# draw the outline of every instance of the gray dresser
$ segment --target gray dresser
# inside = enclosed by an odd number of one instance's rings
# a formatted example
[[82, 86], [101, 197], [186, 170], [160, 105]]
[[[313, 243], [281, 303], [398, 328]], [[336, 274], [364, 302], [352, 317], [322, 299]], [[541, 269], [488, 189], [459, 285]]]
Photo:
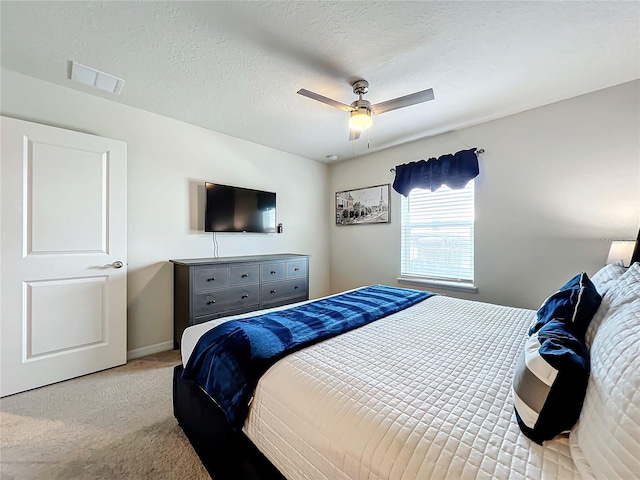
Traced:
[[189, 326], [226, 316], [233, 315], [309, 300], [308, 255], [288, 254], [266, 255], [195, 259], [171, 260], [174, 265], [174, 347], [178, 348], [183, 331]]

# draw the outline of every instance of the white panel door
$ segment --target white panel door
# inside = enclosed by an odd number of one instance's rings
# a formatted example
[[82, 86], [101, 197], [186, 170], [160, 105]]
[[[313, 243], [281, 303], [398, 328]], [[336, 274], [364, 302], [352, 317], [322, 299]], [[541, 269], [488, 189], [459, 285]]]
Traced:
[[1, 137], [0, 230], [0, 396], [4, 396], [126, 363], [126, 197], [127, 151], [124, 142], [0, 116]]

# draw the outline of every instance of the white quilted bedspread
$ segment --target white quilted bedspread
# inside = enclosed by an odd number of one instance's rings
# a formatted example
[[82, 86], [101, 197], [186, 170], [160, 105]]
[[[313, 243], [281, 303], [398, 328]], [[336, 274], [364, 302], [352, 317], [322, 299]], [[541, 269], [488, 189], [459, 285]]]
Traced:
[[288, 479], [438, 479], [442, 478], [557, 479], [579, 478], [566, 439], [547, 442], [544, 447], [534, 444], [521, 433], [515, 420], [510, 389], [513, 368], [536, 312], [440, 296], [436, 296], [406, 310], [290, 355], [277, 363], [261, 379], [244, 429], [246, 434]]

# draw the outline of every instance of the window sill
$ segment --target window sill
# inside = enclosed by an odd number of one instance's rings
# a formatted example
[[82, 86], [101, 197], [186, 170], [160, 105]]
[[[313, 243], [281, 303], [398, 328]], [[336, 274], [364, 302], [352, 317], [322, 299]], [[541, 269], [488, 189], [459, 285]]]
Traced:
[[432, 286], [441, 289], [471, 293], [478, 293], [478, 289], [475, 285], [455, 282], [447, 282], [449, 281], [431, 279], [418, 277], [406, 277], [402, 276], [397, 278], [398, 283], [405, 284], [423, 286]]

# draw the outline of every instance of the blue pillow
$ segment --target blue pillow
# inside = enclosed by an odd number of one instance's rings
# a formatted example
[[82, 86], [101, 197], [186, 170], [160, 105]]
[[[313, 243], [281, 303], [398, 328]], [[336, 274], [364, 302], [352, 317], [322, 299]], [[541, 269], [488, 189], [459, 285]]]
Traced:
[[559, 291], [548, 297], [537, 312], [537, 320], [534, 326], [529, 330], [529, 336], [538, 331], [544, 325], [553, 319], [561, 321], [572, 326], [575, 334], [579, 339], [583, 339], [590, 322], [600, 305], [602, 299], [595, 286], [588, 277], [586, 273], [582, 272], [574, 277], [561, 287]]
[[586, 391], [590, 370], [589, 354], [583, 341], [574, 335], [573, 328], [562, 321], [553, 319], [541, 327], [539, 331], [527, 338], [524, 349], [516, 366], [512, 390], [517, 422], [525, 435], [539, 444], [571, 429], [579, 417]]

